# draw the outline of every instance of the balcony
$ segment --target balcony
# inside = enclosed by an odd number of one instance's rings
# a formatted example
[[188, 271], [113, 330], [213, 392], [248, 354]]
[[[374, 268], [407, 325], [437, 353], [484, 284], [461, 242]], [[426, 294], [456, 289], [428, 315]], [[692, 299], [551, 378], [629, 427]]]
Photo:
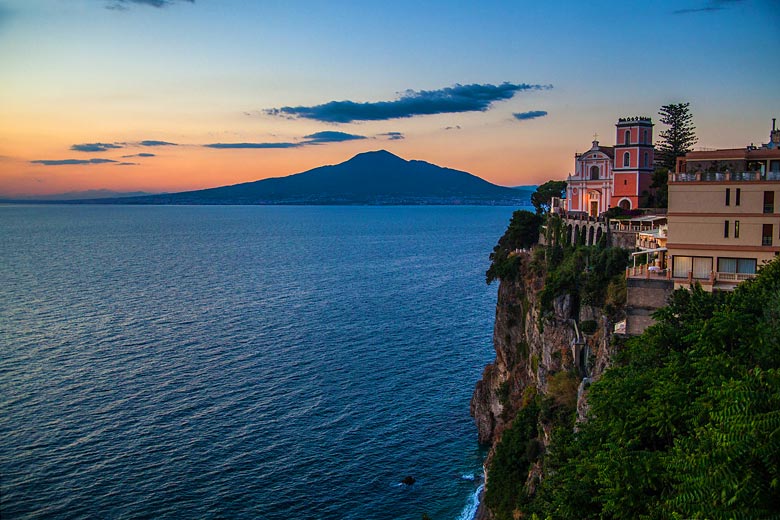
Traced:
[[749, 172], [730, 172], [708, 172], [686, 173], [669, 173], [668, 181], [673, 182], [739, 182], [762, 181], [780, 181], [780, 171], [771, 171], [762, 173], [757, 171]]
[[772, 236], [763, 236], [762, 239], [762, 246], [772, 246], [772, 242], [773, 242]]
[[735, 273], [717, 272], [716, 275], [718, 281], [731, 282], [738, 283], [756, 277], [756, 273]]

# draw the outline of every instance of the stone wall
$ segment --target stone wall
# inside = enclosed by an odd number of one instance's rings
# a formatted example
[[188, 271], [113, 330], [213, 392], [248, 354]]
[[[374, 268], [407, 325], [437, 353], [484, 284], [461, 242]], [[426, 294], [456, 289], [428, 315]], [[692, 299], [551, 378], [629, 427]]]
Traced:
[[626, 333], [630, 335], [638, 335], [655, 322], [650, 315], [656, 310], [666, 305], [669, 297], [673, 290], [673, 281], [664, 279], [627, 278], [626, 283], [627, 289], [626, 314]]

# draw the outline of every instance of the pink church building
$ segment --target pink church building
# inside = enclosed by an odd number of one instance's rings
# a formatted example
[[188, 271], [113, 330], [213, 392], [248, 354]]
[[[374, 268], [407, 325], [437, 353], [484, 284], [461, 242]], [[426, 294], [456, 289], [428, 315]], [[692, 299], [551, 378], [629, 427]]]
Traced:
[[569, 175], [567, 181], [566, 210], [572, 212], [583, 212], [595, 217], [615, 206], [628, 210], [639, 207], [639, 199], [643, 192], [649, 190], [654, 169], [653, 123], [649, 117], [619, 118], [616, 124], [616, 146], [600, 146], [597, 140], [593, 140], [591, 149], [585, 152], [575, 154], [575, 172]]

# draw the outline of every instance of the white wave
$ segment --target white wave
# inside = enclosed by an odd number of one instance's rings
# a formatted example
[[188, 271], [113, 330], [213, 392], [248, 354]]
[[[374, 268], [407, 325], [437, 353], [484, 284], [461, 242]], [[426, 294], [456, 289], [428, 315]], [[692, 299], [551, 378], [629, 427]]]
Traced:
[[476, 480], [476, 478], [474, 474], [462, 474], [460, 479], [472, 481]]
[[474, 520], [479, 504], [479, 499], [482, 491], [484, 487], [484, 484], [481, 484], [470, 498], [468, 502], [461, 513], [456, 520]]

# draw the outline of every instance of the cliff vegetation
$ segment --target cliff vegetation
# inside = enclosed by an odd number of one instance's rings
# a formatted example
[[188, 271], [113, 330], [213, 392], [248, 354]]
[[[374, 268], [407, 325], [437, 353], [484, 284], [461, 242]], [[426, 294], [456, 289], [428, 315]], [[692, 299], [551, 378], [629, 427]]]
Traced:
[[624, 274], [628, 252], [602, 243], [589, 247], [567, 244], [554, 217], [545, 224], [542, 245], [531, 248], [521, 243], [532, 218], [516, 211], [509, 229], [493, 251], [487, 281], [500, 280], [494, 332], [495, 359], [476, 386], [471, 408], [479, 429], [480, 441], [492, 444], [486, 463], [485, 515], [496, 519], [547, 518], [776, 518], [780, 505], [780, 259], [764, 267], [757, 278], [742, 284], [732, 293], [707, 293], [699, 287], [674, 292], [668, 307], [656, 312], [656, 323], [640, 336], [628, 339], [611, 334], [616, 321], [622, 319], [626, 293]]

